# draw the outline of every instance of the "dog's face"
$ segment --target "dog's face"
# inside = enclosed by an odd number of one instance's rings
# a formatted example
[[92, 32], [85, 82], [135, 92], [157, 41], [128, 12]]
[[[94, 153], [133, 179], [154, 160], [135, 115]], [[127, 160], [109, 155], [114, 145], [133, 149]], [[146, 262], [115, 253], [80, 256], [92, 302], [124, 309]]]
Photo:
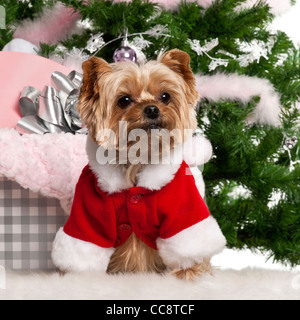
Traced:
[[104, 142], [103, 135], [107, 129], [112, 130], [118, 139], [120, 121], [126, 121], [127, 127], [127, 134], [134, 129], [144, 129], [149, 135], [152, 129], [164, 129], [171, 131], [175, 129], [180, 132], [182, 137], [185, 129], [195, 129], [197, 125], [195, 108], [198, 98], [198, 93], [195, 87], [195, 80], [189, 65], [189, 54], [176, 49], [165, 53], [156, 61], [152, 61], [139, 66], [132, 62], [119, 62], [110, 64], [99, 58], [93, 57], [83, 63], [84, 77], [79, 99], [78, 109], [81, 117], [88, 130], [92, 139], [100, 145]]

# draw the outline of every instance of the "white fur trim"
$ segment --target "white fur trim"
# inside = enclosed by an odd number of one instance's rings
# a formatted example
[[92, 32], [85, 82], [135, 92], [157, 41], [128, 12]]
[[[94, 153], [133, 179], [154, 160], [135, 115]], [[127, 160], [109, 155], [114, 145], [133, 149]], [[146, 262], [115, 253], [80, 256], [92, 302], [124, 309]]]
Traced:
[[97, 162], [96, 156], [98, 145], [88, 136], [87, 140], [86, 149], [87, 154], [89, 161], [89, 165], [91, 169], [96, 176], [98, 180], [98, 186], [104, 191], [110, 193], [118, 192], [122, 190], [127, 189], [134, 186], [128, 182], [127, 182], [123, 174], [120, 166], [115, 165], [111, 164], [101, 165]]
[[203, 179], [202, 172], [197, 168], [199, 167], [191, 167], [190, 169], [192, 174], [193, 174], [195, 180], [196, 186], [200, 194], [203, 199], [205, 198], [205, 184]]
[[[180, 167], [183, 160], [185, 160], [189, 166], [196, 166], [204, 163], [208, 161], [212, 154], [212, 148], [210, 143], [205, 137], [197, 136], [187, 140], [183, 145], [181, 145], [176, 147], [172, 152], [167, 164], [147, 164], [142, 171], [137, 174], [137, 186], [144, 187], [150, 190], [159, 190], [170, 182]], [[110, 193], [118, 192], [133, 187], [133, 184], [125, 179], [121, 167], [114, 164], [109, 164], [101, 165], [96, 161], [96, 156], [98, 145], [88, 136], [86, 149], [89, 160], [89, 164], [91, 169], [97, 177], [99, 187], [104, 191]]]
[[168, 165], [166, 164], [151, 165], [151, 164], [146, 166], [137, 176], [138, 181], [137, 186], [143, 187], [148, 189], [151, 190], [159, 190], [164, 186], [168, 184], [174, 177], [174, 176], [180, 167], [181, 164], [172, 164], [172, 163]]
[[184, 143], [183, 158], [186, 163], [191, 167], [199, 166], [208, 162], [212, 156], [213, 151], [212, 148], [210, 141], [203, 136], [199, 136], [197, 135], [188, 140]]
[[221, 231], [215, 219], [211, 215], [208, 218], [194, 225], [167, 239], [157, 238], [157, 246], [164, 263], [172, 269], [184, 268], [188, 268], [192, 266], [196, 263], [201, 263], [205, 257], [210, 257], [222, 251], [226, 244], [226, 240]]
[[64, 271], [82, 272], [83, 271], [101, 271], [105, 272], [107, 268], [110, 258], [113, 253], [115, 249], [113, 248], [103, 248], [96, 245], [92, 243], [80, 240], [72, 237], [66, 234], [63, 230], [63, 228], [60, 228], [57, 233], [53, 243], [52, 252], [52, 259], [54, 264], [60, 269]]
[[144, 169], [136, 176], [138, 181], [137, 186], [144, 187], [150, 190], [160, 190], [164, 186], [168, 184], [174, 177], [174, 176], [180, 167], [182, 163], [183, 159], [183, 152], [182, 145], [181, 145], [172, 150], [169, 160], [163, 159], [169, 163], [165, 164], [150, 164], [146, 165]]
[[276, 126], [280, 126], [280, 111], [281, 109], [280, 96], [275, 90], [272, 84], [266, 79], [262, 79], [255, 77], [251, 77], [235, 74], [228, 75], [219, 73], [211, 76], [196, 75], [196, 85], [200, 95], [202, 98], [206, 98], [210, 100], [217, 101], [221, 99], [237, 99], [244, 103], [249, 102], [252, 97], [259, 96], [260, 100], [253, 113], [248, 120], [250, 122], [254, 122]]
[[196, 167], [207, 162], [208, 162], [212, 155], [212, 147], [210, 142], [203, 136], [195, 136], [185, 141], [183, 145], [178, 146], [173, 150], [171, 160], [169, 164], [148, 165], [137, 175], [138, 181], [138, 186], [142, 186], [152, 190], [158, 190], [160, 189], [171, 181], [178, 170], [183, 160], [188, 164], [194, 177], [201, 196], [204, 197], [204, 184], [201, 171]]

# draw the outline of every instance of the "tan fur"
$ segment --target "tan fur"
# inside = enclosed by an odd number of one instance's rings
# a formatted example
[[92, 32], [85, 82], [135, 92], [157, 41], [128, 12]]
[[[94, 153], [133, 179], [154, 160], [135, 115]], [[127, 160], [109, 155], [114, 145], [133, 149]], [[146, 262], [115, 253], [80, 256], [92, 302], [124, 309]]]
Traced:
[[176, 276], [176, 277], [180, 279], [192, 281], [193, 280], [197, 277], [204, 273], [208, 273], [211, 274], [212, 270], [211, 264], [210, 263], [210, 259], [206, 258], [207, 259], [204, 259], [203, 263], [199, 264], [195, 264], [195, 265], [189, 268], [185, 269], [180, 269], [174, 270], [170, 273], [172, 274]]
[[[152, 61], [140, 66], [131, 62], [121, 62], [110, 64], [99, 58], [94, 57], [83, 63], [83, 68], [84, 74], [82, 87], [80, 93], [78, 107], [81, 118], [89, 130], [90, 136], [100, 145], [103, 141], [100, 130], [111, 129], [117, 134], [117, 142], [119, 131], [119, 121], [125, 121], [129, 124], [128, 131], [139, 128], [144, 128], [149, 124], [143, 114], [143, 110], [146, 105], [154, 104], [159, 107], [161, 115], [160, 119], [162, 128], [168, 129], [170, 131], [175, 128], [182, 132], [182, 139], [184, 129], [195, 129], [197, 125], [196, 116], [194, 109], [198, 98], [198, 94], [195, 88], [195, 80], [192, 72], [189, 66], [189, 56], [184, 52], [177, 50], [173, 50], [168, 52], [161, 58], [161, 62], [157, 61]], [[134, 101], [133, 106], [124, 110], [119, 108], [117, 103], [120, 97], [125, 95], [130, 95]], [[163, 104], [159, 99], [162, 92], [168, 92], [172, 97], [172, 101], [167, 105]]]
[[163, 263], [157, 251], [148, 246], [143, 242], [133, 233], [132, 233], [128, 240], [122, 245], [118, 247], [111, 258], [109, 265], [106, 271], [110, 273], [127, 272], [156, 272], [160, 273], [164, 271], [166, 267]]
[[139, 171], [140, 171], [143, 166], [141, 164], [133, 165], [131, 165], [131, 164], [127, 166], [123, 165], [123, 171], [124, 175], [126, 178], [126, 180], [130, 182], [134, 185], [136, 185], [136, 176]]
[[[81, 117], [93, 140], [100, 145], [107, 147], [114, 145], [117, 151], [117, 161], [119, 157], [119, 136], [126, 135], [133, 129], [144, 129], [149, 132], [151, 122], [144, 114], [144, 108], [148, 105], [154, 105], [159, 108], [160, 114], [157, 124], [162, 128], [169, 130], [177, 129], [180, 134], [176, 135], [172, 141], [171, 148], [185, 140], [184, 129], [195, 129], [197, 125], [195, 108], [198, 98], [198, 93], [195, 86], [195, 80], [189, 64], [189, 55], [179, 50], [174, 49], [160, 56], [157, 61], [153, 61], [140, 65], [130, 62], [121, 62], [110, 64], [101, 59], [94, 57], [83, 63], [83, 82], [79, 97], [78, 109]], [[124, 244], [117, 248], [110, 261], [108, 272], [126, 272], [149, 271], [162, 272], [165, 268], [158, 252], [145, 244], [132, 233], [130, 237]], [[208, 264], [204, 263], [185, 270], [172, 271], [179, 278], [190, 279], [209, 269]], [[135, 185], [136, 181], [136, 176], [143, 166], [141, 163], [123, 165], [124, 176]], [[118, 104], [119, 99], [125, 96], [130, 96], [132, 100], [130, 107], [122, 109]], [[128, 125], [127, 132], [119, 132], [119, 121], [126, 121]], [[166, 104], [160, 99], [163, 92], [169, 93], [171, 97], [170, 102]], [[106, 136], [107, 129], [113, 130], [116, 135], [117, 139], [113, 140]], [[152, 143], [149, 138], [148, 144]]]

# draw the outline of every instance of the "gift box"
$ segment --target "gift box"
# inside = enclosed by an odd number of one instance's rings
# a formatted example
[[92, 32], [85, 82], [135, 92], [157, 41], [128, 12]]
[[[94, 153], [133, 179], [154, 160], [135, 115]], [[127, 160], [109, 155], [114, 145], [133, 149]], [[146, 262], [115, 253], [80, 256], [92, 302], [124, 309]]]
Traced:
[[56, 71], [68, 74], [71, 70], [51, 60], [38, 56], [26, 53], [2, 51], [0, 54], [0, 85], [0, 128], [15, 128], [15, 127], [22, 116], [19, 104], [19, 102], [22, 92], [27, 85], [41, 90], [47, 85], [51, 85], [51, 74]]
[[85, 149], [86, 135], [66, 133], [47, 134], [43, 135], [35, 134], [20, 134], [14, 129], [5, 128], [0, 130], [0, 150], [5, 150], [0, 152], [0, 265], [6, 269], [21, 270], [47, 270], [52, 269], [51, 254], [52, 243], [58, 229], [66, 223], [71, 207], [75, 187], [82, 170], [87, 165], [87, 157]]
[[38, 193], [22, 187], [16, 182], [3, 177], [0, 180], [0, 265], [5, 267], [5, 269], [16, 270], [30, 270], [34, 269], [43, 270], [48, 270], [54, 267], [51, 260], [51, 251], [52, 243], [58, 228], [65, 224], [67, 217], [58, 199], [46, 197]]
[[86, 135], [82, 133], [80, 120], [76, 111], [76, 103], [81, 79], [80, 75], [53, 61], [34, 55], [16, 52], [0, 52], [0, 153], [0, 266], [14, 270], [48, 270], [54, 267], [51, 260], [51, 250], [53, 240], [58, 229], [66, 223], [76, 183], [82, 169], [87, 163], [85, 148]]

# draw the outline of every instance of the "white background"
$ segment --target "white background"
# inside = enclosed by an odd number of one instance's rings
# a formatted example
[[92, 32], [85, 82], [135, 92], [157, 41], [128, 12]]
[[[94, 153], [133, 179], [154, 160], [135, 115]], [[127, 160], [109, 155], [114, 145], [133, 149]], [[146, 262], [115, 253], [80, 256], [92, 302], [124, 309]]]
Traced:
[[299, 46], [300, 44], [300, 0], [296, 0], [296, 5], [291, 8], [288, 12], [276, 18], [273, 24], [274, 27], [287, 33], [294, 42], [295, 44]]
[[[282, 270], [287, 270], [300, 271], [300, 265], [292, 269], [288, 266], [285, 266], [279, 263], [273, 263], [272, 258], [267, 261], [267, 254], [264, 255], [260, 253], [253, 253], [249, 250], [244, 250], [240, 251], [236, 250], [225, 249], [222, 253], [213, 257], [212, 262], [213, 266], [217, 266], [221, 269], [233, 269], [240, 270], [244, 268], [250, 267], [254, 267], [267, 269]], [[279, 30], [286, 32], [294, 42], [296, 46], [300, 47], [300, 0], [297, 0], [296, 5], [291, 8], [288, 12], [276, 18], [273, 23], [273, 27]]]

